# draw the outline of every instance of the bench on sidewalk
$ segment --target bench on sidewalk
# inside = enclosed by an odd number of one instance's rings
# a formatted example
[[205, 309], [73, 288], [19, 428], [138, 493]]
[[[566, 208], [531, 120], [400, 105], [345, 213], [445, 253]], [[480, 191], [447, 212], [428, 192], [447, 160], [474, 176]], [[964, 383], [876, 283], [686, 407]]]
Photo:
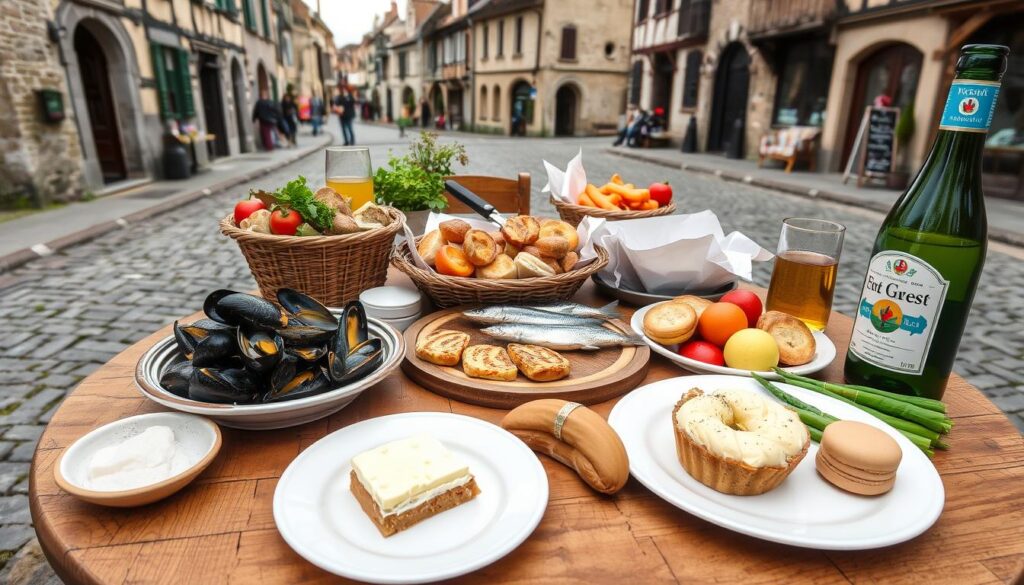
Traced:
[[786, 163], [785, 172], [790, 173], [798, 160], [802, 159], [806, 161], [811, 172], [815, 172], [817, 153], [817, 144], [821, 131], [818, 127], [794, 126], [792, 127], [775, 130], [762, 137], [759, 146], [759, 157], [758, 166], [762, 167], [765, 159], [779, 160]]

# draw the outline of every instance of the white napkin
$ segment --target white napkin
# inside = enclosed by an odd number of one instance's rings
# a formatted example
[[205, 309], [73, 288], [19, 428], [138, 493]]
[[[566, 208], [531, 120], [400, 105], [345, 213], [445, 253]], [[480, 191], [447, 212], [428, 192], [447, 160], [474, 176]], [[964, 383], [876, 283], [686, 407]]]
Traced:
[[593, 258], [593, 244], [602, 245], [609, 252], [609, 263], [601, 272], [602, 276], [614, 286], [657, 294], [681, 294], [686, 292], [716, 290], [740, 278], [749, 281], [752, 277], [752, 263], [771, 260], [773, 255], [739, 231], [725, 235], [715, 214], [708, 210], [698, 213], [609, 222], [591, 217], [586, 217], [577, 229], [587, 235], [580, 240], [586, 242], [580, 258]]
[[568, 203], [576, 204], [578, 195], [586, 189], [587, 179], [582, 160], [582, 148], [579, 152], [568, 164], [564, 172], [544, 159], [543, 163], [548, 175], [548, 182], [541, 192], [549, 192], [554, 196]]

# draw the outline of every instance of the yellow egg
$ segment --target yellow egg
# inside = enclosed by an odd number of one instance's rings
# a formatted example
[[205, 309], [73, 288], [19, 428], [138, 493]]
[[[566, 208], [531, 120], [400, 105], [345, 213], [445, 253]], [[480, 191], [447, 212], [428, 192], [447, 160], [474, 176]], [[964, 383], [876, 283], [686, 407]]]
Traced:
[[749, 328], [741, 330], [730, 336], [725, 345], [723, 352], [726, 365], [732, 368], [755, 371], [766, 371], [779, 364], [779, 352], [777, 343], [770, 334], [760, 329]]

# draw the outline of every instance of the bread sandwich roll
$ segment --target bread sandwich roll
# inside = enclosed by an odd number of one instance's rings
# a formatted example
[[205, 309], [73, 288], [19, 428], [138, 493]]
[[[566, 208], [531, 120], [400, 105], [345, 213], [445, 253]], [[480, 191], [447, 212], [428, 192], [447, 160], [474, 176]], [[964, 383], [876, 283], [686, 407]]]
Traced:
[[518, 371], [505, 349], [499, 346], [481, 344], [467, 347], [463, 353], [462, 362], [464, 372], [471, 377], [501, 381], [512, 381], [516, 379]]
[[524, 278], [548, 276], [555, 276], [555, 271], [541, 259], [531, 254], [524, 252], [520, 252], [515, 258], [514, 262], [517, 269], [517, 278]]
[[444, 366], [453, 366], [459, 363], [463, 353], [470, 341], [470, 336], [463, 332], [451, 330], [439, 329], [425, 335], [421, 333], [417, 340], [415, 350], [416, 356], [431, 363]]
[[569, 375], [571, 368], [570, 361], [554, 350], [541, 346], [510, 343], [507, 348], [508, 354], [515, 366], [530, 380], [541, 382], [548, 382], [558, 380]]

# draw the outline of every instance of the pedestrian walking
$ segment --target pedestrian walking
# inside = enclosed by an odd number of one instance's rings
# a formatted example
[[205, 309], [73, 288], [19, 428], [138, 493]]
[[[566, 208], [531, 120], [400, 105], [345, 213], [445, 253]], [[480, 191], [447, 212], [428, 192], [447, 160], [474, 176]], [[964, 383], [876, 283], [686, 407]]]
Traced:
[[342, 129], [344, 144], [345, 146], [355, 145], [355, 139], [352, 125], [355, 114], [355, 100], [349, 88], [340, 83], [338, 87], [340, 92], [334, 99], [333, 111], [338, 115]]
[[260, 97], [254, 106], [252, 117], [253, 122], [258, 122], [260, 132], [261, 140], [264, 150], [269, 151], [273, 151], [275, 142], [273, 132], [278, 122], [277, 109], [273, 101], [269, 99], [269, 95], [267, 90], [261, 90]]
[[432, 112], [428, 101], [424, 96], [420, 101], [420, 122], [422, 128], [428, 128], [432, 118]]
[[323, 117], [325, 113], [325, 108], [323, 99], [318, 94], [314, 94], [310, 102], [310, 118], [312, 126], [312, 132], [315, 137], [320, 134], [323, 121]]
[[285, 136], [291, 147], [297, 146], [298, 108], [294, 96], [291, 92], [286, 92], [281, 101], [281, 111], [282, 117], [281, 129]]

